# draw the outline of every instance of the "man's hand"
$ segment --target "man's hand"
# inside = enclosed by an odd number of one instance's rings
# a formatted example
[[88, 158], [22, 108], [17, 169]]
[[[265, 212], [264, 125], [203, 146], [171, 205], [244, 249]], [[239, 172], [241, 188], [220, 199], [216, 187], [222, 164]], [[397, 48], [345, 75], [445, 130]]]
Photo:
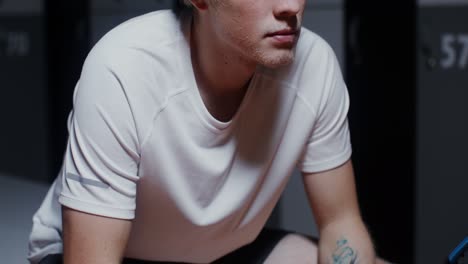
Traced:
[[64, 264], [84, 263], [91, 264], [117, 264], [121, 262], [130, 232], [131, 228], [131, 221], [103, 217], [89, 214], [78, 211], [62, 206], [63, 239], [64, 249]]
[[320, 231], [319, 254], [319, 263], [345, 264], [351, 263], [370, 264], [374, 264], [376, 260], [374, 249], [369, 235], [361, 218], [358, 205], [355, 187], [354, 175], [351, 160], [343, 165], [334, 169], [323, 172], [303, 174], [305, 188]]

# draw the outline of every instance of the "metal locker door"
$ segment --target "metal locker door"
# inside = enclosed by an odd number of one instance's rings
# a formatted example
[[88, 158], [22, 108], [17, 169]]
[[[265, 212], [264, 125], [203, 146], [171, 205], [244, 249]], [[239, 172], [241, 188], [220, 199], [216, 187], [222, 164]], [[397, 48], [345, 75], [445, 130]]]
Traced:
[[441, 263], [446, 260], [450, 251], [454, 249], [458, 242], [468, 235], [467, 187], [468, 183], [468, 102], [468, 0], [436, 0], [420, 0], [419, 17], [418, 89], [418, 152], [416, 184], [416, 194], [415, 243], [416, 263]]
[[36, 180], [46, 180], [50, 173], [50, 169], [47, 116], [48, 108], [45, 80], [46, 71], [45, 52], [45, 41], [43, 11], [43, 2], [39, 0], [2, 0], [0, 4], [0, 117], [2, 123], [0, 131], [0, 171], [9, 174]]

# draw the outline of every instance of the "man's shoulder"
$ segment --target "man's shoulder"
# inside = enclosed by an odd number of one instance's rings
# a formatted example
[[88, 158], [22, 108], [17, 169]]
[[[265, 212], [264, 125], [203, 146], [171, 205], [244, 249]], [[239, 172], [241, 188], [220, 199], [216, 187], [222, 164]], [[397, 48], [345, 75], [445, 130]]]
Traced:
[[88, 56], [98, 56], [110, 66], [123, 67], [126, 65], [136, 66], [129, 62], [135, 62], [144, 63], [148, 57], [154, 58], [158, 58], [166, 56], [172, 56], [171, 53], [174, 52], [174, 45], [183, 39], [180, 19], [171, 10], [163, 10], [149, 13], [130, 19], [117, 26], [104, 35], [95, 45]]
[[[131, 41], [153, 41], [157, 40], [161, 42], [165, 42], [173, 40], [175, 38], [179, 37], [181, 29], [181, 18], [170, 10], [160, 10], [141, 15], [130, 19], [116, 26], [106, 34], [103, 37], [99, 42], [111, 40], [120, 40], [121, 44], [130, 43], [134, 43]], [[151, 44], [156, 44], [160, 42], [154, 43]]]
[[312, 56], [315, 60], [312, 61], [317, 61], [318, 58], [322, 59], [326, 59], [330, 56], [334, 56], [334, 52], [332, 48], [328, 42], [318, 34], [306, 28], [301, 28], [301, 35], [297, 45], [297, 58], [299, 62], [302, 59], [306, 59]]
[[159, 104], [165, 97], [169, 93], [182, 82], [180, 67], [180, 61], [176, 57], [181, 58], [180, 54], [183, 50], [180, 45], [183, 40], [183, 36], [177, 36], [176, 28], [180, 27], [176, 16], [170, 11], [157, 11], [131, 19], [118, 26], [106, 34], [91, 50], [84, 63], [81, 78], [93, 78], [94, 83], [102, 83], [101, 77], [92, 72], [100, 72], [112, 77], [114, 81], [118, 82], [118, 88], [97, 86], [92, 88], [92, 93], [111, 93], [116, 89], [123, 89], [129, 98], [140, 102], [141, 106]]

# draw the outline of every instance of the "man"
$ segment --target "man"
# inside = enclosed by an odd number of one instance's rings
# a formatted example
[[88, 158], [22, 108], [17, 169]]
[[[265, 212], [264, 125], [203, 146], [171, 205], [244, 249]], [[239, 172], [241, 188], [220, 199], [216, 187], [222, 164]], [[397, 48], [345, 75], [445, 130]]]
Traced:
[[[117, 27], [100, 40], [88, 56], [74, 94], [74, 108], [68, 120], [69, 140], [62, 169], [33, 220], [29, 260], [33, 263], [87, 263], [143, 263], [177, 262], [202, 263], [372, 263], [376, 261], [372, 243], [360, 216], [356, 198], [347, 120], [348, 96], [337, 62], [331, 49], [321, 38], [300, 26], [306, 0], [189, 0], [190, 9], [177, 16], [169, 11], [155, 12], [132, 19]], [[298, 234], [262, 229], [296, 164], [302, 170], [305, 185], [320, 231], [320, 240], [318, 244]]]

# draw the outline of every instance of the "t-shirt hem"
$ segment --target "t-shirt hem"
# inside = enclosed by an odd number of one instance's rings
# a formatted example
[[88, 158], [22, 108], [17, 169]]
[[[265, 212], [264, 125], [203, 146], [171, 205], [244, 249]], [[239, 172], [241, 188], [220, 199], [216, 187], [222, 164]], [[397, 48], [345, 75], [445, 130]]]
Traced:
[[134, 210], [122, 209], [111, 208], [91, 203], [89, 203], [62, 195], [60, 195], [59, 199], [59, 203], [67, 207], [80, 211], [101, 216], [113, 218], [124, 219], [129, 220], [134, 219], [135, 215]]
[[311, 163], [303, 164], [300, 170], [304, 173], [315, 173], [324, 171], [332, 169], [338, 167], [343, 164], [350, 159], [352, 154], [352, 150], [349, 148], [344, 152], [339, 155], [325, 161], [317, 163]]
[[63, 247], [61, 243], [55, 243], [39, 251], [29, 255], [28, 258], [28, 262], [31, 264], [36, 264], [40, 263], [43, 259], [49, 255], [55, 254], [59, 254], [63, 253]]

